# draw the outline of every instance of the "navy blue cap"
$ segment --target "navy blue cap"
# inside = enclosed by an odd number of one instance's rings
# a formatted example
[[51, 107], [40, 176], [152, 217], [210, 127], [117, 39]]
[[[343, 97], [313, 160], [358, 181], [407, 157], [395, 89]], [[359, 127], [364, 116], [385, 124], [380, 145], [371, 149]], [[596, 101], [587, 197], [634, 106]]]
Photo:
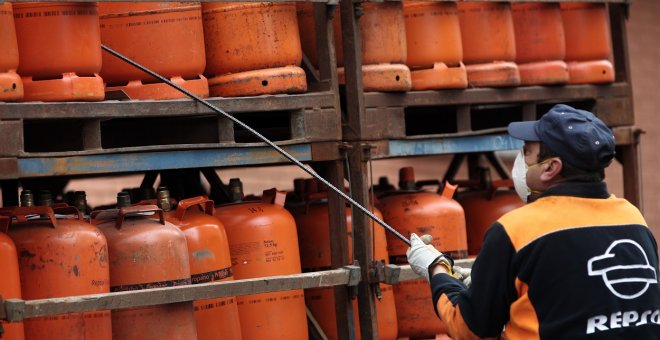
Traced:
[[595, 171], [603, 169], [611, 163], [615, 153], [615, 141], [612, 132], [603, 122], [590, 112], [584, 110], [580, 110], [564, 104], [557, 104], [537, 121], [514, 122], [509, 124], [508, 131], [512, 137], [528, 141], [543, 142], [551, 150], [572, 166], [589, 171]]

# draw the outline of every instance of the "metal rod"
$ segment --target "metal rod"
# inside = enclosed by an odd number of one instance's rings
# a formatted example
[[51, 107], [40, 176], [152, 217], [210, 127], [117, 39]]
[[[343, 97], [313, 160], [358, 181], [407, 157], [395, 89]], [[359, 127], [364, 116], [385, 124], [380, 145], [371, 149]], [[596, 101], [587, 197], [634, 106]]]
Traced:
[[183, 93], [189, 97], [202, 104], [215, 112], [220, 114], [229, 119], [251, 133], [274, 149], [283, 156], [313, 177], [320, 181], [355, 207], [375, 221], [406, 244], [410, 246], [410, 241], [404, 236], [360, 204], [317, 174], [291, 155], [255, 130], [231, 115], [207, 101], [179, 86], [168, 79], [138, 63], [125, 56], [103, 44], [101, 44], [102, 49], [156, 78]]

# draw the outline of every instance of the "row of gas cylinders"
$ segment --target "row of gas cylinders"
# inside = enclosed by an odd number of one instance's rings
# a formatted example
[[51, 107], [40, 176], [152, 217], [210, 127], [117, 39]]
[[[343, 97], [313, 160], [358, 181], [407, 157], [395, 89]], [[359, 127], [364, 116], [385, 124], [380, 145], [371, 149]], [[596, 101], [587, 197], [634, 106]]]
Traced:
[[[602, 3], [533, 3], [402, 1], [403, 2], [362, 3], [359, 24], [361, 40], [363, 84], [365, 91], [391, 91], [428, 90], [452, 88], [607, 83], [614, 82], [614, 73], [611, 61], [612, 51], [607, 6]], [[339, 21], [335, 19], [335, 37], [339, 67], [343, 62]], [[304, 46], [314, 43], [301, 32], [304, 52], [315, 50]], [[339, 76], [343, 80], [343, 69], [339, 68]], [[300, 5], [309, 11], [311, 5]]]
[[[233, 203], [217, 206], [205, 197], [196, 197], [175, 202], [165, 188], [159, 188], [156, 200], [147, 200], [131, 205], [128, 192], [120, 192], [116, 209], [96, 210], [87, 217], [83, 194], [77, 195], [75, 204], [80, 210], [66, 204], [53, 204], [48, 197], [40, 197], [34, 207], [32, 194], [24, 192], [21, 198], [21, 207], [0, 208], [0, 220], [4, 234], [0, 233], [0, 267], [6, 275], [0, 284], [0, 293], [5, 298], [39, 299], [144, 289], [325, 270], [330, 268], [330, 228], [328, 218], [327, 190], [314, 179], [294, 181], [295, 190], [287, 195], [272, 189], [264, 192], [261, 198], [243, 199], [240, 181], [230, 181]], [[27, 319], [22, 323], [3, 324], [6, 332], [2, 339], [39, 339], [50, 337], [73, 339], [232, 339], [307, 339], [306, 305], [330, 339], [337, 339], [334, 296], [332, 287], [223, 298], [134, 309], [82, 313]], [[466, 257], [468, 252], [464, 210], [452, 197], [456, 186], [446, 185], [442, 194], [422, 191], [416, 186], [412, 167], [401, 169], [400, 190], [380, 186], [374, 213], [405, 235], [415, 232], [433, 236], [433, 244], [456, 258]], [[380, 296], [376, 303], [379, 339], [429, 338], [446, 332], [430, 304], [430, 291], [425, 280], [414, 280], [392, 286], [380, 284]], [[374, 240], [373, 258], [384, 263], [405, 264], [406, 245], [372, 223], [370, 231]], [[349, 245], [351, 238], [351, 209], [346, 207]]]
[[[157, 72], [198, 96], [238, 96], [305, 92], [307, 88], [305, 72], [299, 67], [304, 51], [314, 66], [319, 67], [312, 3], [214, 3], [154, 2], [150, 3], [102, 2], [97, 3], [20, 3], [0, 5], [0, 44], [5, 52], [0, 57], [0, 101], [18, 100], [33, 101], [103, 100], [107, 91], [122, 91], [131, 99], [170, 99], [184, 97], [180, 93], [127, 63], [100, 49], [102, 43]], [[531, 3], [479, 2], [468, 3], [404, 1], [379, 3], [363, 3], [359, 25], [362, 43], [363, 83], [365, 91], [397, 91], [496, 86], [604, 83], [615, 81], [611, 61], [611, 42], [606, 5], [595, 3]], [[340, 82], [344, 79], [340, 18], [335, 14], [334, 27]]]

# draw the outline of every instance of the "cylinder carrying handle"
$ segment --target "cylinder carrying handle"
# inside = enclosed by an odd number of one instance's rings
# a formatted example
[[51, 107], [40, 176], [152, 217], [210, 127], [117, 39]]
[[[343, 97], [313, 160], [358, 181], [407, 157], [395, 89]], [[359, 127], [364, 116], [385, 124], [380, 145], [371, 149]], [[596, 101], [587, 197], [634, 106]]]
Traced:
[[55, 214], [66, 215], [75, 215], [78, 220], [84, 220], [84, 218], [81, 213], [76, 207], [65, 205], [59, 205], [61, 206], [54, 207], [52, 208]]
[[3, 230], [6, 232], [11, 224], [11, 218], [15, 218], [19, 221], [27, 221], [26, 215], [46, 215], [51, 223], [51, 225], [55, 228], [57, 224], [54, 212], [52, 208], [45, 206], [33, 206], [29, 207], [17, 207], [12, 209], [0, 211], [0, 215], [1, 214], [10, 218], [10, 221], [7, 226], [7, 230]]
[[175, 218], [179, 220], [183, 220], [183, 218], [188, 209], [195, 206], [199, 206], [203, 208], [205, 213], [209, 215], [213, 216], [214, 210], [214, 201], [205, 196], [199, 196], [195, 197], [189, 198], [179, 201], [177, 208], [175, 212]]
[[262, 196], [262, 202], [267, 204], [271, 204], [278, 205], [282, 207], [284, 206], [286, 199], [286, 193], [284, 192], [279, 191], [275, 188], [271, 188], [271, 189], [264, 190]]
[[126, 216], [135, 215], [152, 212], [159, 213], [159, 220], [161, 224], [165, 225], [165, 218], [164, 213], [162, 209], [155, 205], [138, 205], [136, 206], [132, 206], [119, 209], [117, 216], [116, 224], [115, 225], [117, 229], [120, 229], [124, 221]]

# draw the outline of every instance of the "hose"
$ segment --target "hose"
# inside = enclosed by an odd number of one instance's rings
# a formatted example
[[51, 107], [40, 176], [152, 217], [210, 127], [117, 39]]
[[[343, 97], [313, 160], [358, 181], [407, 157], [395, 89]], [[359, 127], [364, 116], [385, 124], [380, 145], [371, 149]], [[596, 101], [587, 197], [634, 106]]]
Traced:
[[374, 214], [336, 187], [307, 167], [301, 162], [258, 132], [239, 120], [216, 106], [181, 87], [164, 77], [114, 50], [103, 44], [101, 44], [102, 49], [135, 67], [167, 84], [199, 103], [229, 119], [254, 135], [279, 153], [304, 171], [324, 184], [352, 205], [357, 208], [403, 242], [410, 246], [410, 241], [404, 236]]

